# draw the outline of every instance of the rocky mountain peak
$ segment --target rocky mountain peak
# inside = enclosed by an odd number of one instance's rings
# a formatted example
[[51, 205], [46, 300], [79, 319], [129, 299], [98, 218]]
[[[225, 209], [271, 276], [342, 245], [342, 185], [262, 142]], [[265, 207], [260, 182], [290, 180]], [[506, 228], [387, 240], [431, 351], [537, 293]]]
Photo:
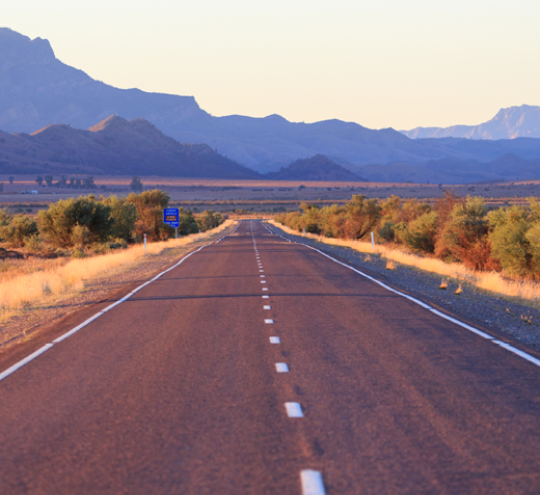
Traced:
[[8, 28], [0, 28], [0, 70], [5, 70], [13, 66], [21, 64], [46, 64], [55, 60], [55, 54], [48, 40], [40, 38], [36, 38], [32, 40], [28, 37], [20, 34]]

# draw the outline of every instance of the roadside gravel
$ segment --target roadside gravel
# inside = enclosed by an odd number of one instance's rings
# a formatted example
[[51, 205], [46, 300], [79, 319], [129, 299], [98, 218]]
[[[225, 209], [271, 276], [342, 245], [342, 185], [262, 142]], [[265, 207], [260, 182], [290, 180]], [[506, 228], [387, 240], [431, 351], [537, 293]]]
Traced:
[[[535, 349], [540, 351], [540, 308], [533, 306], [530, 302], [508, 297], [498, 296], [493, 293], [482, 291], [475, 287], [463, 284], [461, 295], [454, 294], [460, 284], [450, 281], [445, 291], [440, 288], [442, 280], [441, 276], [396, 263], [396, 270], [386, 270], [386, 260], [378, 255], [367, 255], [349, 248], [329, 245], [301, 236], [290, 235], [280, 230], [279, 234], [294, 241], [312, 246], [337, 258], [392, 286], [442, 309], [461, 317], [481, 328], [491, 329], [508, 335]], [[275, 230], [276, 226], [268, 225]]]

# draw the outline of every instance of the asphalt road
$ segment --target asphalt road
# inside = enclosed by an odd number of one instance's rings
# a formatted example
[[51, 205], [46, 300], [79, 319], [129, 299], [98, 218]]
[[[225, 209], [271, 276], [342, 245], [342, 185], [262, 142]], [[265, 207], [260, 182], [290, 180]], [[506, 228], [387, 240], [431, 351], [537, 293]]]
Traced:
[[314, 471], [321, 474], [326, 494], [540, 494], [540, 368], [496, 345], [383, 288], [306, 247], [284, 241], [257, 222], [244, 222], [233, 235], [205, 248], [133, 296], [0, 382], [0, 494], [321, 494]]

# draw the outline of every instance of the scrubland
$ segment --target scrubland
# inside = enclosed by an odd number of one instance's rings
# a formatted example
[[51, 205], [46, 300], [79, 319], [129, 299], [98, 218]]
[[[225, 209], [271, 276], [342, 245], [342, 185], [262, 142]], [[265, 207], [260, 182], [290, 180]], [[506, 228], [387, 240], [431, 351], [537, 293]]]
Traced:
[[[328, 244], [351, 248], [362, 253], [379, 255], [396, 263], [439, 274], [480, 289], [511, 297], [517, 297], [539, 304], [540, 297], [540, 205], [535, 198], [529, 198], [528, 204], [488, 209], [481, 197], [460, 198], [452, 193], [432, 205], [416, 200], [404, 200], [394, 197], [382, 201], [355, 195], [345, 206], [334, 205], [322, 208], [306, 204], [298, 211], [276, 216], [274, 225], [296, 235], [305, 231], [304, 235]], [[375, 247], [369, 242], [373, 231]]]
[[104, 276], [112, 276], [117, 273], [131, 268], [146, 256], [158, 256], [166, 250], [172, 249], [202, 241], [226, 229], [235, 222], [228, 220], [216, 228], [200, 234], [194, 234], [178, 239], [173, 239], [148, 244], [145, 253], [143, 245], [136, 244], [117, 252], [96, 256], [76, 259], [62, 258], [51, 260], [41, 260], [37, 259], [12, 262], [13, 268], [0, 274], [0, 321], [13, 316], [26, 307], [83, 290], [86, 284], [94, 278]]

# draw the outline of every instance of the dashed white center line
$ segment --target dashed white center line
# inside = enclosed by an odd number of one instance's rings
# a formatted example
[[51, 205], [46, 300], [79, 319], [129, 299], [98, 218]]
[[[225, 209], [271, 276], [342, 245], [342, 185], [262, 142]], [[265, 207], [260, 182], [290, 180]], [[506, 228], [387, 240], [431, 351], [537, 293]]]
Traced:
[[265, 299], [269, 299], [269, 296], [267, 295], [263, 295], [262, 298]]
[[301, 418], [303, 417], [303, 413], [300, 404], [295, 402], [286, 402], [285, 405], [288, 417], [293, 418]]
[[260, 275], [260, 278], [265, 278], [265, 275]]
[[313, 470], [302, 470], [300, 474], [301, 479], [302, 491], [302, 495], [325, 495], [325, 490], [323, 481], [321, 473], [317, 471]]
[[279, 344], [280, 342], [280, 338], [275, 336], [269, 338], [271, 344]]
[[285, 363], [275, 363], [277, 373], [285, 373], [289, 372], [289, 369], [287, 364]]
[[270, 308], [272, 307], [268, 305], [264, 305], [263, 308], [263, 309], [268, 310], [272, 309]]
[[273, 324], [274, 322], [274, 320], [272, 319], [266, 319], [264, 320], [265, 324]]
[[268, 290], [268, 287], [263, 287], [263, 290]]
[[266, 284], [266, 281], [261, 281], [261, 284]]

